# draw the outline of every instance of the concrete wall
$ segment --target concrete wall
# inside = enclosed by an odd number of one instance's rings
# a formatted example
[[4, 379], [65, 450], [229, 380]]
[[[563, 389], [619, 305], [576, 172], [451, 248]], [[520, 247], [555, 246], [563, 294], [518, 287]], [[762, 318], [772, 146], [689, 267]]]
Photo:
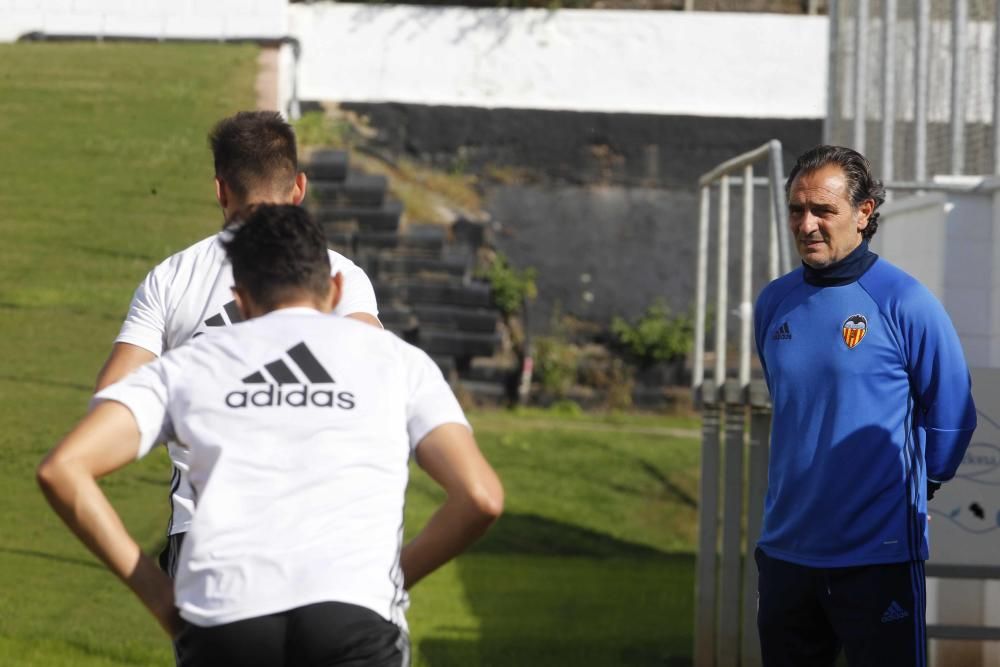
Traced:
[[302, 41], [303, 55], [298, 78], [302, 99], [541, 109], [749, 118], [821, 118], [825, 112], [827, 21], [825, 17], [748, 14], [578, 10], [521, 10], [310, 3], [289, 7], [289, 30]]
[[13, 41], [27, 33], [36, 32], [114, 36], [121, 35], [155, 38], [194, 38], [213, 39], [247, 37], [277, 38], [287, 34], [287, 0], [110, 0], [0, 0], [0, 42]]

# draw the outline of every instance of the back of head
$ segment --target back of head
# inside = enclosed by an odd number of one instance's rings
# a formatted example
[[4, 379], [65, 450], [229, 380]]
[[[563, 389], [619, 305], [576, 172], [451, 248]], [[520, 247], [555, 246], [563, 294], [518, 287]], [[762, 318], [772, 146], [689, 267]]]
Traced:
[[269, 311], [282, 303], [304, 295], [322, 298], [329, 292], [331, 268], [325, 237], [321, 228], [302, 207], [290, 205], [261, 205], [253, 208], [245, 221], [230, 228], [230, 237], [222, 243], [232, 264], [234, 280], [237, 286], [246, 291], [256, 304]]
[[843, 171], [851, 205], [856, 210], [861, 203], [867, 199], [871, 199], [876, 203], [862, 235], [865, 240], [871, 239], [877, 231], [879, 214], [877, 210], [885, 200], [885, 189], [881, 181], [874, 177], [870, 163], [864, 155], [847, 147], [827, 145], [818, 145], [799, 156], [792, 168], [785, 185], [786, 199], [789, 195], [794, 181], [800, 174], [812, 172], [829, 165], [839, 166]]
[[279, 201], [292, 189], [298, 169], [296, 141], [293, 128], [276, 112], [263, 111], [240, 112], [218, 122], [211, 132], [209, 139], [214, 158], [216, 176], [227, 184], [234, 194], [241, 199], [246, 200], [256, 195], [266, 200]]

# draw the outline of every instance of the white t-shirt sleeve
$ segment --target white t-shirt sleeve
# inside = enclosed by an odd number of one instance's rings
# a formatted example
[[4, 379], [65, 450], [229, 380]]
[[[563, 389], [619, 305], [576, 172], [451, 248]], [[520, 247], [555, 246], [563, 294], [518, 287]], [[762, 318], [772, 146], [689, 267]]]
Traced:
[[427, 354], [416, 348], [410, 348], [411, 355], [408, 361], [408, 380], [407, 425], [411, 450], [415, 449], [422, 439], [436, 427], [449, 423], [457, 423], [472, 429], [454, 394], [442, 374], [440, 369]]
[[137, 458], [145, 456], [158, 442], [173, 439], [173, 429], [167, 409], [167, 401], [168, 393], [164, 365], [160, 359], [140, 368], [118, 382], [107, 387], [95, 395], [92, 401], [92, 405], [109, 400], [119, 402], [129, 409], [136, 421], [140, 434], [140, 445]]
[[329, 251], [332, 275], [340, 272], [343, 276], [343, 293], [340, 301], [334, 311], [336, 315], [344, 316], [352, 313], [361, 312], [377, 317], [378, 311], [375, 293], [371, 282], [365, 272], [351, 260], [333, 251]]
[[160, 274], [164, 266], [160, 265], [149, 272], [144, 280], [136, 289], [125, 320], [115, 341], [117, 343], [128, 343], [148, 350], [158, 356], [162, 355], [166, 328], [166, 306], [167, 300], [164, 288], [166, 282]]

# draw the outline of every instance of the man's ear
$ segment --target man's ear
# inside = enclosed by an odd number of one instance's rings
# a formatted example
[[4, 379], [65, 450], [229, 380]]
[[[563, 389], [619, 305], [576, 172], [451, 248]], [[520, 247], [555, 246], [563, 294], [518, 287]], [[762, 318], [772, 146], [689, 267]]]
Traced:
[[341, 300], [342, 295], [343, 281], [342, 273], [338, 271], [336, 274], [330, 277], [330, 288], [323, 312], [332, 312], [337, 306]]
[[229, 193], [224, 181], [218, 176], [214, 178], [216, 197], [218, 202], [223, 209], [227, 208], [229, 197]]
[[303, 172], [298, 172], [295, 178], [292, 194], [292, 203], [295, 205], [300, 205], [306, 196], [307, 186], [307, 175]]
[[875, 208], [875, 202], [871, 199], [865, 199], [858, 207], [858, 214], [859, 216], [857, 229], [860, 233], [867, 228], [868, 223]]
[[255, 304], [243, 288], [234, 285], [231, 289], [233, 294], [236, 305], [244, 320], [249, 320], [257, 315]]

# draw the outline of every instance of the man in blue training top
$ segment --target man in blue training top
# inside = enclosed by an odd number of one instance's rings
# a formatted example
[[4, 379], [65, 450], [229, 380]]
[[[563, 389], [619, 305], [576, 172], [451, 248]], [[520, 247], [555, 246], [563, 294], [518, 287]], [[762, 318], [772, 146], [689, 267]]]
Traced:
[[816, 667], [832, 665], [843, 647], [850, 665], [923, 667], [926, 663], [924, 560], [928, 559], [927, 500], [957, 470], [976, 425], [969, 372], [957, 334], [941, 303], [917, 281], [869, 250], [885, 191], [864, 156], [847, 148], [820, 145], [799, 157], [786, 183], [790, 225], [803, 266], [767, 285], [755, 306], [755, 339], [773, 404], [769, 482], [762, 533], [756, 553], [759, 575], [758, 627], [765, 666]]

